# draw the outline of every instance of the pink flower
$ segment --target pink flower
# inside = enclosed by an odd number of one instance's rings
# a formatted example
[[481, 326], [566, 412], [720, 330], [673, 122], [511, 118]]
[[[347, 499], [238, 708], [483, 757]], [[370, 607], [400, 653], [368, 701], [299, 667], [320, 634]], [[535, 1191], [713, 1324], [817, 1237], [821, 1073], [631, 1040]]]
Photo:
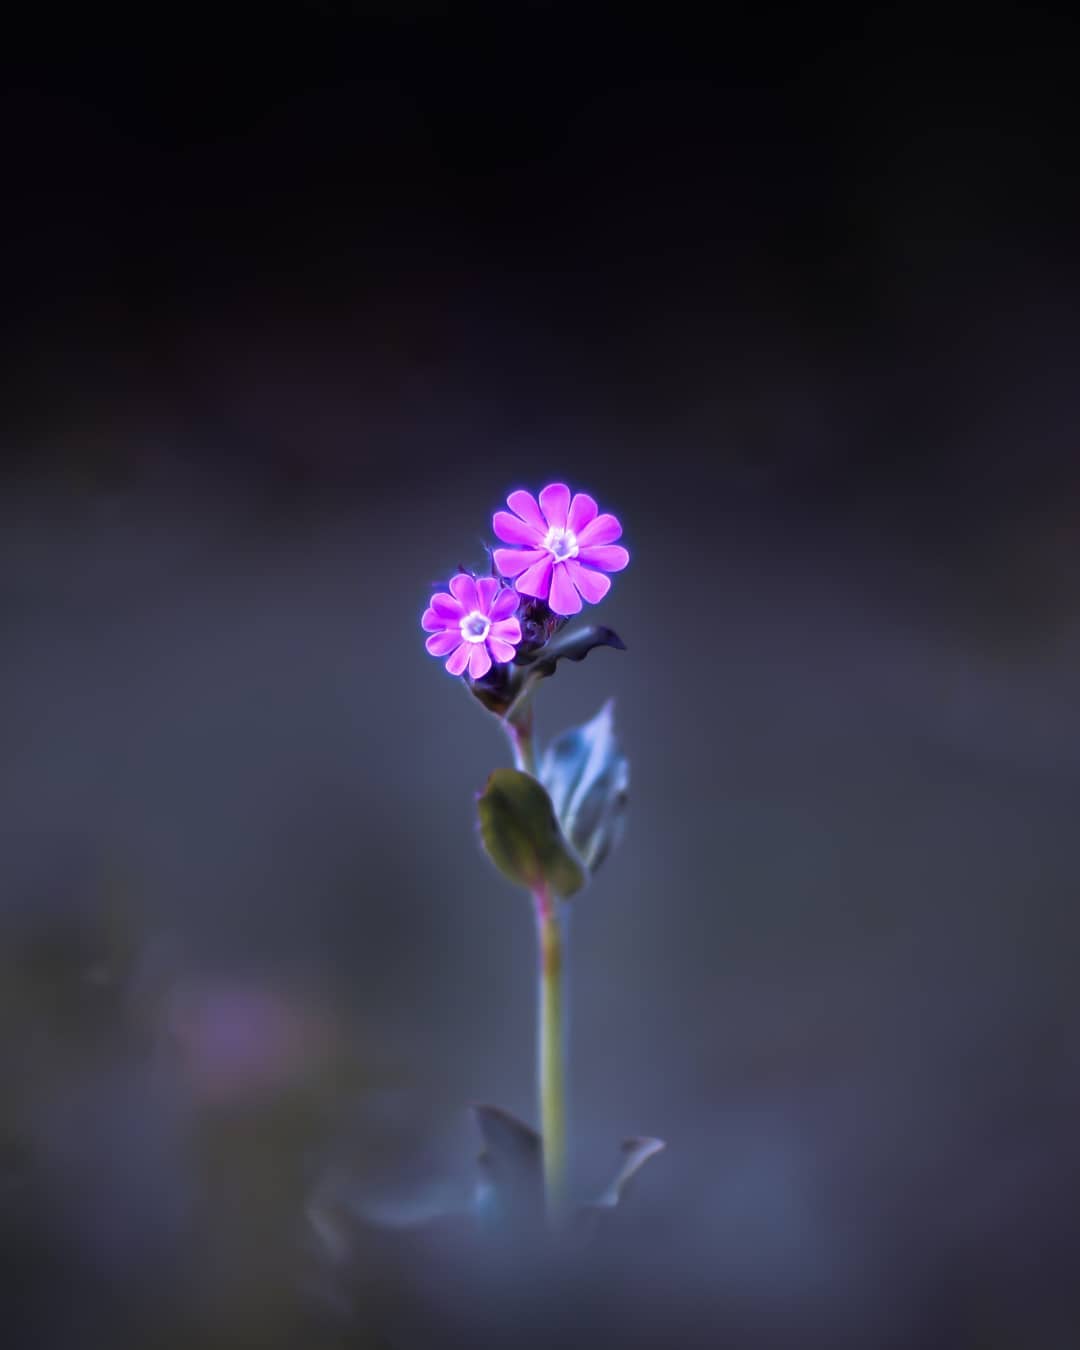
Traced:
[[613, 542], [623, 534], [620, 522], [612, 514], [598, 514], [597, 502], [584, 492], [572, 496], [567, 485], [554, 482], [540, 491], [539, 502], [526, 490], [513, 491], [506, 500], [514, 515], [501, 510], [493, 516], [493, 530], [500, 540], [520, 547], [493, 550], [495, 563], [505, 577], [514, 578], [517, 591], [546, 601], [553, 612], [567, 617], [580, 611], [584, 600], [594, 604], [603, 598], [612, 584], [604, 573], [622, 570], [629, 562], [629, 551]]
[[421, 619], [422, 628], [433, 635], [425, 642], [428, 652], [437, 656], [448, 656], [445, 665], [448, 672], [458, 677], [467, 670], [472, 679], [479, 679], [491, 669], [492, 662], [507, 663], [513, 660], [516, 646], [522, 639], [520, 624], [514, 615], [520, 601], [512, 587], [502, 587], [495, 577], [475, 578], [460, 572], [450, 580], [450, 593], [440, 592], [433, 595]]

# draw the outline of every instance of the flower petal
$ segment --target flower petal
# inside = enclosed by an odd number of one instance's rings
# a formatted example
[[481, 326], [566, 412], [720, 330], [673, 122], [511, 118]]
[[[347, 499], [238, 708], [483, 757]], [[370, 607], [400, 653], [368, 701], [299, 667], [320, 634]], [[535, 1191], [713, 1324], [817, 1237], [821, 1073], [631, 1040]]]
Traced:
[[427, 651], [434, 656], [445, 656], [455, 650], [462, 642], [462, 637], [459, 630], [449, 630], [433, 634], [428, 638], [425, 644]]
[[493, 516], [492, 527], [496, 537], [507, 543], [529, 546], [537, 546], [542, 540], [547, 530], [529, 522], [521, 520], [516, 516], [504, 511], [499, 511]]
[[578, 613], [582, 607], [582, 601], [567, 570], [565, 562], [560, 561], [553, 569], [548, 604], [555, 613], [566, 616]]
[[516, 576], [530, 566], [544, 558], [549, 556], [546, 550], [538, 549], [494, 549], [493, 556], [495, 563], [502, 575], [509, 578]]
[[470, 657], [470, 644], [462, 641], [445, 663], [445, 668], [452, 675], [459, 676], [463, 673]]
[[507, 504], [526, 524], [534, 526], [542, 536], [546, 531], [547, 525], [536, 501], [532, 494], [524, 490], [516, 490], [508, 495]]
[[478, 608], [482, 614], [489, 615], [491, 606], [500, 587], [497, 578], [491, 577], [477, 578], [476, 585], [478, 596]]
[[445, 617], [429, 607], [424, 612], [421, 618], [421, 628], [428, 632], [439, 632], [456, 623], [455, 620]]
[[475, 581], [473, 577], [464, 573], [458, 573], [450, 581], [450, 589], [454, 596], [463, 606], [465, 611], [470, 611], [478, 608], [478, 600]]
[[510, 617], [493, 622], [489, 631], [489, 636], [493, 636], [507, 642], [514, 644], [520, 643], [522, 636], [520, 624], [516, 617]]
[[492, 662], [491, 657], [484, 642], [473, 643], [469, 659], [469, 673], [471, 678], [479, 679], [491, 669]]
[[551, 582], [553, 560], [550, 554], [542, 551], [540, 558], [518, 576], [515, 585], [519, 593], [546, 600]]
[[489, 615], [493, 622], [505, 619], [514, 614], [519, 604], [519, 597], [516, 591], [511, 587], [504, 587], [494, 601]]
[[593, 604], [598, 603], [607, 593], [611, 586], [611, 580], [602, 573], [582, 565], [578, 559], [567, 559], [565, 565], [571, 579], [584, 600]]
[[577, 535], [597, 516], [598, 508], [596, 501], [589, 495], [584, 493], [575, 494], [570, 506], [567, 521], [568, 528]]
[[612, 543], [622, 535], [622, 525], [614, 515], [604, 513], [596, 517], [584, 527], [578, 535], [578, 543], [580, 548], [591, 546]]
[[462, 605], [453, 595], [446, 592], [439, 592], [431, 597], [430, 606], [436, 613], [442, 616], [448, 621], [459, 622], [466, 612]]
[[629, 552], [623, 547], [619, 545], [590, 545], [580, 549], [578, 557], [581, 562], [600, 569], [606, 572], [619, 571], [625, 568], [629, 561]]
[[516, 654], [516, 650], [513, 644], [489, 633], [487, 640], [487, 646], [492, 658], [495, 662], [503, 664], [511, 662]]
[[553, 483], [542, 489], [539, 495], [540, 506], [549, 525], [561, 529], [565, 528], [570, 500], [570, 489], [563, 483]]

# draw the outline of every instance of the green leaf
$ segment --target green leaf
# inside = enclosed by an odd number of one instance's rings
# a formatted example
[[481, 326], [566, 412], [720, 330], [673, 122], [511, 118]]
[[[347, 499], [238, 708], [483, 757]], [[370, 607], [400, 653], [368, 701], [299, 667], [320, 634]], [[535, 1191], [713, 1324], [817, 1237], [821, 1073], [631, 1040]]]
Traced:
[[628, 799], [629, 763], [619, 746], [614, 730], [613, 701], [609, 700], [590, 722], [562, 734], [546, 750], [540, 766], [540, 778], [548, 791], [563, 833], [591, 871], [595, 871], [621, 836]]
[[478, 811], [481, 835], [486, 852], [498, 868], [512, 881], [533, 891], [545, 886], [555, 896], [566, 897], [579, 890], [586, 880], [586, 873], [562, 834], [548, 792], [534, 777], [517, 769], [501, 768], [493, 772], [478, 799]]

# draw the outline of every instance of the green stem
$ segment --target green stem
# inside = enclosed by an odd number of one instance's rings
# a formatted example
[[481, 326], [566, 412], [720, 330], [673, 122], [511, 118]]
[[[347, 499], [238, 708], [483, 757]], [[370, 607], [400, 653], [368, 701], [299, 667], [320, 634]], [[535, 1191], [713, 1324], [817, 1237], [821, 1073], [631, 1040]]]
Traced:
[[[560, 1227], [566, 1213], [567, 1157], [566, 1025], [565, 970], [565, 929], [560, 920], [557, 902], [543, 883], [534, 890], [539, 952], [539, 980], [537, 1078], [545, 1197], [549, 1224], [554, 1228]], [[533, 690], [527, 686], [512, 709], [513, 715], [502, 720], [512, 747], [517, 770], [537, 776], [536, 754], [533, 737], [534, 713], [531, 701]]]
[[503, 724], [513, 751], [515, 768], [535, 777], [537, 768], [533, 735], [533, 707], [527, 703], [519, 711], [514, 720], [504, 720]]
[[544, 1184], [549, 1222], [555, 1227], [561, 1223], [566, 1211], [567, 1151], [567, 1108], [565, 1040], [565, 983], [564, 936], [555, 904], [545, 888], [535, 892], [539, 947], [538, 1087], [542, 1143]]

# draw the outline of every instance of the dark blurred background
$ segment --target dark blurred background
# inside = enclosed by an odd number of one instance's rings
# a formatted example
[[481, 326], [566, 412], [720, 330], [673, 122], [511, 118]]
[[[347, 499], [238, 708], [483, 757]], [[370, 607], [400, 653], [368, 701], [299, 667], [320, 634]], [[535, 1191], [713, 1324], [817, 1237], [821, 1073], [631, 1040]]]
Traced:
[[[1076, 810], [1080, 785], [1080, 507], [1076, 20], [1019, 8], [954, 26], [887, 9], [845, 20], [731, 9], [710, 32], [526, 3], [497, 18], [444, 7], [320, 4], [241, 22], [169, 7], [144, 17], [12, 24], [2, 59], [0, 483], [0, 1275], [6, 1345], [204, 1346], [527, 1344], [1040, 1347], [1075, 1343], [1080, 1114]], [[495, 724], [423, 650], [418, 618], [433, 583], [482, 556], [490, 517], [509, 489], [557, 479], [589, 491], [623, 519], [632, 561], [600, 611], [629, 645], [560, 671], [538, 699], [540, 736], [590, 716], [613, 693], [634, 780], [628, 837], [574, 911], [573, 981], [576, 1168], [583, 1194], [605, 1186], [623, 1134], [663, 1136], [610, 1248], [558, 1272], [492, 1264], [420, 1220], [467, 1197], [477, 1147], [467, 1105], [490, 1100], [532, 1120], [533, 936], [528, 908], [479, 853], [472, 796], [507, 754]]]

